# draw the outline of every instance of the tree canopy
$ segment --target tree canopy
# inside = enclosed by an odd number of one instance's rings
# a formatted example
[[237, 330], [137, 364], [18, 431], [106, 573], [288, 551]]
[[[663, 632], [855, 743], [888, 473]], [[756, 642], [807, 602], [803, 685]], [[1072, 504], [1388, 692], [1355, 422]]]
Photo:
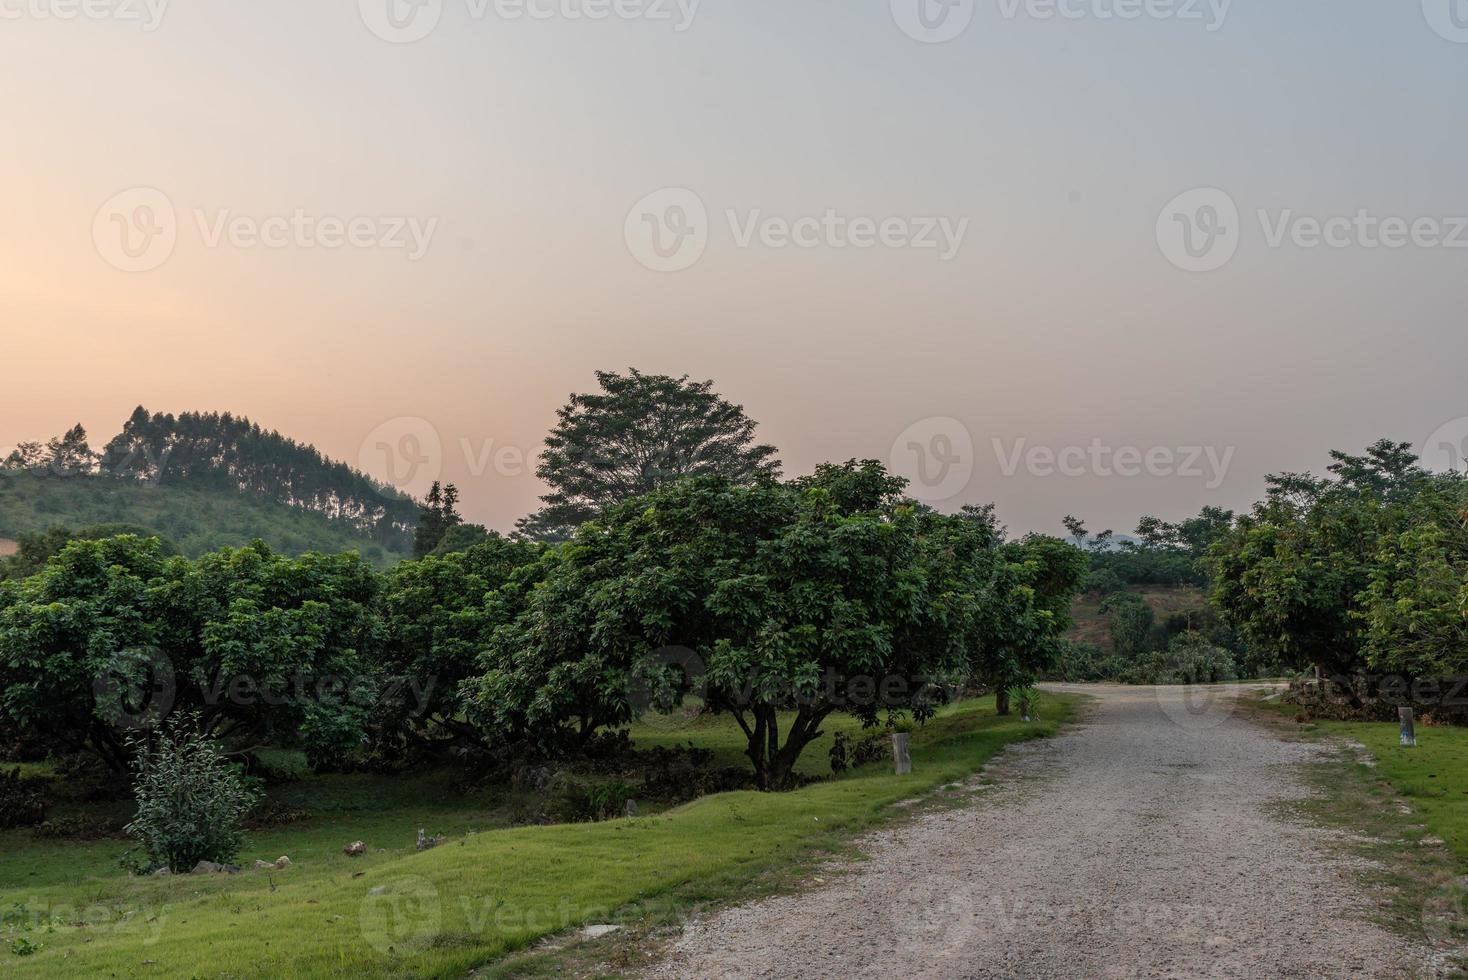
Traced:
[[607, 508], [686, 476], [718, 476], [743, 486], [780, 473], [775, 447], [754, 442], [756, 425], [742, 410], [713, 391], [713, 382], [644, 374], [632, 368], [627, 374], [597, 371], [599, 391], [574, 395], [558, 412], [557, 425], [548, 436], [536, 474], [552, 488], [542, 499], [542, 509], [519, 523], [522, 534], [559, 540]]

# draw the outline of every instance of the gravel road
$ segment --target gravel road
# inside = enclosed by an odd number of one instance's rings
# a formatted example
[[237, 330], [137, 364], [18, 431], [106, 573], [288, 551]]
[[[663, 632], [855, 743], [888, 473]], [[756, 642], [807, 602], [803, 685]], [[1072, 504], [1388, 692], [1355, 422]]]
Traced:
[[1372, 901], [1350, 882], [1348, 860], [1324, 844], [1329, 832], [1283, 817], [1266, 804], [1308, 795], [1292, 768], [1329, 749], [1283, 740], [1235, 713], [1230, 693], [1185, 696], [1180, 688], [1085, 687], [1097, 700], [1080, 723], [1062, 737], [1014, 747], [989, 766], [996, 785], [960, 808], [929, 813], [863, 842], [867, 860], [823, 873], [824, 885], [724, 911], [686, 927], [652, 977], [839, 977], [843, 978], [978, 977], [1073, 978], [1166, 977], [1432, 977], [1421, 951], [1366, 921]]

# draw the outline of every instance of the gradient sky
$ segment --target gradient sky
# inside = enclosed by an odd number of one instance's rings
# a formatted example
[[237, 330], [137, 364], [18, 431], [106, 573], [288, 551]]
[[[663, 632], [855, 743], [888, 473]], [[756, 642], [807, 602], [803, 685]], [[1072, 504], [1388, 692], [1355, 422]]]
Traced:
[[[1072, 0], [1080, 20], [1004, 14], [1011, 0], [978, 1], [969, 29], [947, 44], [920, 43], [898, 29], [889, 0], [702, 0], [690, 30], [645, 20], [509, 20], [447, 0], [437, 30], [416, 44], [390, 44], [368, 30], [356, 0], [177, 1], [151, 33], [135, 21], [48, 18], [69, 0], [0, 0], [1, 134], [0, 318], [7, 370], [0, 391], [0, 446], [50, 436], [80, 420], [100, 446], [134, 408], [232, 411], [380, 471], [373, 432], [436, 432], [442, 449], [429, 468], [460, 484], [470, 518], [508, 529], [542, 490], [527, 468], [470, 465], [488, 444], [533, 455], [568, 392], [588, 389], [599, 367], [708, 377], [759, 421], [793, 476], [827, 459], [900, 456], [911, 425], [926, 444], [958, 420], [974, 442], [971, 471], [942, 505], [995, 501], [1011, 528], [1057, 531], [1065, 513], [1128, 531], [1142, 512], [1180, 519], [1208, 503], [1242, 508], [1260, 495], [1266, 472], [1323, 467], [1326, 452], [1389, 437], [1418, 443], [1468, 412], [1467, 249], [1269, 248], [1254, 212], [1447, 218], [1468, 213], [1467, 45], [1436, 33], [1419, 1], [1235, 0], [1218, 30], [1179, 18], [1100, 19], [1115, 0]], [[922, 250], [739, 247], [723, 215], [966, 217], [969, 233], [952, 262]], [[429, 252], [416, 262], [397, 249], [208, 246], [194, 214], [263, 218], [299, 209], [317, 217], [400, 216], [437, 223]], [[992, 444], [1006, 446], [1209, 447], [1233, 457], [1220, 487], [1190, 476], [1006, 475]], [[634, 202], [667, 186], [695, 190], [713, 216], [707, 253], [686, 272], [653, 273], [632, 257], [623, 228]], [[1223, 188], [1243, 212], [1236, 257], [1208, 274], [1180, 271], [1158, 248], [1157, 218], [1173, 197], [1197, 187]], [[178, 215], [177, 247], [156, 270], [114, 269], [93, 241], [94, 220], [112, 196], [138, 186], [164, 191]]]

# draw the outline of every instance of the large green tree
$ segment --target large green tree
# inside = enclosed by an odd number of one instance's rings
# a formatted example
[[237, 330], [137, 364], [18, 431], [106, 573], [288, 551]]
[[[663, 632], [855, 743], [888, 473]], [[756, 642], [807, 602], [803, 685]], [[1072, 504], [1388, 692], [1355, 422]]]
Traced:
[[[1306, 473], [1286, 473], [1267, 478], [1268, 496], [1227, 530], [1214, 536], [1204, 563], [1211, 580], [1211, 600], [1250, 643], [1292, 668], [1314, 667], [1331, 676], [1350, 675], [1370, 666], [1367, 641], [1372, 629], [1367, 591], [1381, 574], [1381, 546], [1415, 548], [1429, 545], [1425, 538], [1400, 539], [1415, 523], [1413, 502], [1443, 481], [1457, 483], [1456, 477], [1433, 476], [1420, 469], [1407, 444], [1381, 440], [1359, 455], [1332, 451], [1328, 477], [1318, 478]], [[1391, 593], [1384, 585], [1377, 588], [1376, 611], [1389, 612], [1382, 600]]]
[[778, 475], [780, 465], [773, 446], [755, 443], [756, 424], [737, 406], [714, 392], [712, 382], [645, 374], [632, 368], [627, 374], [597, 371], [598, 391], [574, 395], [558, 412], [557, 425], [548, 436], [536, 474], [550, 486], [541, 510], [520, 522], [521, 533], [550, 540], [562, 538], [612, 505], [651, 491], [686, 476], [720, 476], [737, 485], [749, 485], [762, 477]]
[[611, 507], [549, 556], [544, 577], [521, 616], [497, 630], [484, 660], [484, 675], [471, 686], [470, 717], [501, 737], [555, 742], [587, 737], [599, 727], [624, 723], [647, 708], [669, 708], [693, 692], [708, 709], [729, 713], [742, 729], [758, 786], [771, 789], [789, 785], [799, 756], [834, 711], [847, 712], [868, 723], [902, 711], [924, 719], [945, 697], [950, 684], [972, 673], [1017, 681], [1049, 654], [1080, 571], [1079, 552], [1052, 539], [1004, 546], [988, 510], [948, 518], [901, 497], [902, 483], [873, 462], [851, 462], [785, 485], [766, 478], [746, 487], [722, 477], [687, 478]]

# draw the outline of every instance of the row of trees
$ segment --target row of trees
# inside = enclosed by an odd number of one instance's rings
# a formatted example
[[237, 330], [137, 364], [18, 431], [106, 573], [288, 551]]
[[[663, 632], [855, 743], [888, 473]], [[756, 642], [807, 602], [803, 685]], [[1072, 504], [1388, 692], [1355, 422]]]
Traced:
[[1404, 675], [1410, 678], [1444, 678], [1468, 671], [1468, 484], [1461, 475], [1424, 471], [1409, 444], [1382, 440], [1358, 456], [1334, 451], [1328, 477], [1291, 473], [1269, 477], [1267, 497], [1211, 545], [1204, 563], [1211, 580], [1211, 598], [1252, 644], [1273, 653], [1286, 665], [1301, 669], [1317, 667], [1332, 677], [1367, 673]]
[[831, 712], [847, 711], [869, 722], [901, 712], [923, 719], [965, 680], [976, 677], [1000, 689], [1029, 682], [1052, 658], [1085, 563], [1077, 550], [1051, 537], [1004, 542], [986, 510], [944, 516], [901, 497], [902, 483], [868, 462], [822, 467], [814, 476], [786, 483], [765, 476], [746, 486], [718, 476], [690, 477], [613, 506], [558, 545], [491, 537], [465, 551], [411, 561], [379, 574], [355, 555], [283, 557], [258, 544], [192, 559], [165, 556], [158, 541], [131, 536], [71, 542], [35, 576], [0, 584], [0, 710], [13, 726], [62, 746], [91, 749], [121, 767], [128, 729], [181, 709], [232, 747], [299, 745], [319, 763], [470, 743], [558, 753], [651, 709], [669, 710], [691, 696], [739, 721], [759, 786], [785, 786], [796, 760]]

